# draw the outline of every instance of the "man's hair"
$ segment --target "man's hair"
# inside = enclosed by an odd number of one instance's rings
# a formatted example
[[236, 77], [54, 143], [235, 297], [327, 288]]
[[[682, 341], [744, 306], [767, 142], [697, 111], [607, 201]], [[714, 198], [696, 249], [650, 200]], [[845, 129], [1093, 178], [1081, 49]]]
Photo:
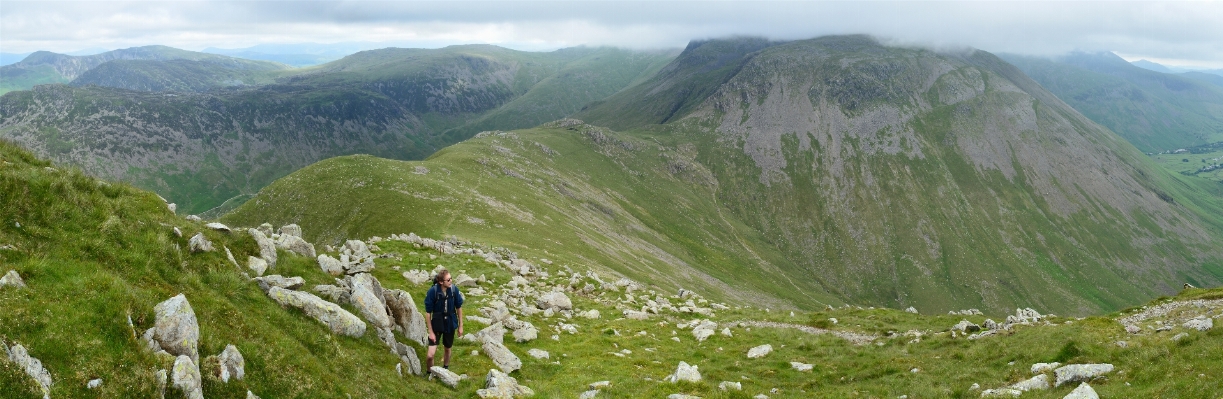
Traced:
[[434, 284], [440, 285], [445, 276], [447, 276], [451, 273], [449, 271], [445, 269], [440, 269], [442, 270], [437, 271], [433, 279]]

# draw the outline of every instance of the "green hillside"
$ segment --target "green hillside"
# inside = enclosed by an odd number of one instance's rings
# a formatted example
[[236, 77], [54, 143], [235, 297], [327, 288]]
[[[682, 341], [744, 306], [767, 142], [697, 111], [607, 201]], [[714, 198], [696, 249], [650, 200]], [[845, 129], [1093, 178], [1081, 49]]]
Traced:
[[[210, 59], [171, 61], [113, 61], [88, 71], [70, 86], [50, 85], [0, 96], [0, 136], [17, 142], [55, 161], [77, 166], [96, 176], [125, 181], [162, 194], [186, 213], [219, 213], [253, 194], [269, 182], [303, 166], [333, 156], [363, 153], [398, 159], [420, 159], [445, 146], [471, 136], [478, 129], [508, 129], [530, 127], [572, 112], [588, 101], [603, 98], [643, 78], [675, 55], [667, 52], [638, 52], [607, 48], [574, 48], [545, 53], [520, 52], [491, 46], [456, 46], [438, 50], [392, 49], [365, 51], [319, 67], [287, 71], [260, 69], [264, 62], [244, 61], [231, 65]], [[239, 79], [244, 86], [223, 90], [206, 90]], [[95, 83], [122, 88], [76, 85]]]
[[1143, 152], [1162, 152], [1223, 141], [1223, 88], [1191, 75], [1167, 74], [1139, 68], [1110, 53], [1091, 54], [1075, 53], [1054, 59], [1011, 55], [1002, 55], [1005, 59], [1087, 117], [1121, 136]]
[[[1007, 314], [961, 315], [914, 314], [892, 309], [852, 307], [790, 313], [749, 303], [723, 305], [691, 293], [679, 297], [656, 284], [679, 276], [652, 276], [633, 290], [613, 283], [588, 291], [583, 287], [599, 282], [562, 252], [549, 264], [524, 250], [521, 258], [537, 262], [527, 279], [540, 288], [504, 284], [517, 274], [468, 253], [453, 254], [409, 242], [369, 238], [378, 259], [372, 273], [386, 289], [405, 289], [419, 308], [424, 286], [405, 280], [399, 272], [440, 266], [489, 281], [478, 288], [465, 287], [468, 315], [485, 315], [526, 290], [529, 307], [544, 290], [559, 289], [572, 299], [574, 317], [520, 312], [515, 304], [512, 319], [539, 327], [539, 337], [521, 343], [506, 335], [504, 347], [521, 359], [522, 368], [509, 374], [540, 397], [577, 397], [601, 380], [598, 397], [660, 397], [680, 393], [710, 398], [744, 398], [764, 394], [772, 398], [913, 397], [977, 398], [987, 389], [1001, 389], [1035, 377], [1048, 379], [1022, 397], [1059, 398], [1080, 387], [1079, 381], [1050, 386], [1063, 371], [1029, 371], [1034, 363], [1057, 362], [1065, 365], [1107, 363], [1111, 370], [1085, 379], [1102, 397], [1207, 398], [1223, 389], [1213, 376], [1223, 371], [1214, 354], [1223, 349], [1219, 328], [1190, 329], [1223, 313], [1223, 289], [1193, 289], [1118, 313], [1082, 318], [1047, 315], [1007, 321]], [[265, 398], [348, 397], [477, 397], [489, 370], [497, 367], [480, 344], [457, 339], [451, 370], [471, 377], [450, 388], [435, 379], [397, 373], [398, 360], [372, 332], [356, 338], [335, 334], [299, 310], [278, 306], [248, 277], [251, 272], [227, 261], [226, 249], [239, 258], [259, 255], [258, 246], [246, 232], [223, 233], [173, 215], [155, 195], [118, 183], [105, 183], [36, 158], [11, 144], [0, 140], [0, 269], [20, 274], [25, 287], [0, 286], [0, 343], [15, 353], [19, 345], [48, 372], [50, 397], [180, 397], [172, 377], [162, 386], [156, 374], [171, 367], [170, 357], [153, 354], [139, 335], [156, 324], [155, 305], [181, 293], [189, 301], [198, 322], [203, 397], [245, 397], [246, 392]], [[272, 272], [304, 278], [303, 292], [335, 281], [311, 260], [281, 249]], [[0, 357], [0, 382], [6, 398], [43, 398], [38, 382], [7, 357]], [[707, 315], [665, 309], [642, 320], [621, 317], [622, 311], [640, 306], [648, 299], [720, 309]], [[215, 355], [231, 344], [243, 355], [244, 377], [223, 382]], [[682, 361], [699, 367], [700, 382], [662, 382]], [[477, 242], [450, 240], [444, 248], [476, 249], [511, 256], [513, 251]], [[199, 231], [216, 247], [212, 252], [190, 252], [187, 240]], [[989, 318], [999, 320], [996, 327], [965, 333], [952, 327], [963, 319], [980, 329]], [[746, 357], [748, 351], [768, 343], [773, 350], [759, 359]], [[468, 317], [465, 327], [468, 334], [487, 327], [480, 319]], [[425, 350], [397, 331], [393, 338], [421, 353]], [[355, 304], [341, 303], [343, 311], [360, 314]], [[539, 359], [526, 354], [534, 348], [550, 355]], [[341, 162], [360, 162], [368, 158], [350, 157]], [[812, 367], [800, 372], [791, 362]], [[697, 341], [698, 328], [709, 338]]]
[[[335, 243], [343, 237], [390, 234], [404, 227], [436, 235], [455, 234], [503, 245], [542, 248], [552, 254], [579, 254], [583, 263], [636, 278], [656, 272], [691, 274], [680, 282], [723, 292], [718, 298], [764, 293], [800, 308], [813, 309], [837, 301], [901, 308], [911, 305], [941, 311], [974, 307], [999, 311], [1025, 305], [1072, 315], [1114, 310], [1176, 291], [1184, 282], [1211, 286], [1223, 279], [1223, 259], [1216, 250], [1223, 228], [1220, 188], [1208, 180], [1166, 173], [1125, 141], [1074, 111], [1012, 66], [985, 52], [947, 54], [883, 46], [866, 37], [848, 36], [774, 44], [746, 54], [732, 50], [729, 65], [713, 64], [726, 76], [684, 73], [671, 80], [655, 79], [615, 95], [579, 114], [596, 118], [592, 124], [629, 125], [621, 133], [563, 121], [534, 130], [488, 134], [446, 149], [417, 164], [362, 157], [327, 160], [276, 182], [222, 220], [245, 225], [260, 219], [305, 225], [315, 239]], [[651, 125], [654, 115], [616, 114], [639, 93], [651, 93], [652, 109], [691, 110], [663, 125]], [[709, 44], [692, 47], [662, 71], [677, 71], [700, 62], [686, 58]], [[737, 40], [714, 47], [742, 49]], [[710, 93], [692, 106], [694, 92]]]

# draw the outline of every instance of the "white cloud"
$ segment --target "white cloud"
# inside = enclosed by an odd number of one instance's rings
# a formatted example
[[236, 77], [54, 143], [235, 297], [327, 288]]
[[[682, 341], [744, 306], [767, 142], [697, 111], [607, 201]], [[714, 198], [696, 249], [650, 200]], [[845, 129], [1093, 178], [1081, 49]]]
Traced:
[[913, 1], [661, 1], [639, 2], [576, 1], [562, 2], [483, 1], [434, 2], [412, 1], [345, 1], [323, 2], [268, 1], [196, 1], [119, 2], [5, 1], [0, 6], [0, 51], [23, 52], [43, 49], [63, 52], [92, 47], [121, 48], [155, 43], [196, 50], [208, 47], [244, 47], [265, 43], [294, 43], [379, 42], [403, 46], [436, 47], [450, 44], [487, 43], [528, 50], [543, 50], [582, 44], [642, 48], [679, 47], [694, 39], [753, 34], [778, 39], [798, 39], [830, 34], [866, 33], [899, 42], [938, 46], [971, 46], [989, 51], [1052, 55], [1073, 51], [1113, 51], [1140, 58], [1175, 60], [1223, 68], [1223, 2], [1115, 2], [1093, 1], [1064, 2], [1000, 1], [935, 2]]

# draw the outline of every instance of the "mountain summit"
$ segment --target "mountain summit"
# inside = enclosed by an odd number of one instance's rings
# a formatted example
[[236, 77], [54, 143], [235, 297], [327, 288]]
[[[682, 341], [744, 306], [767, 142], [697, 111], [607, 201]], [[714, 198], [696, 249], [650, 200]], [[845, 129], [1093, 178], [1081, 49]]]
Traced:
[[942, 311], [974, 307], [998, 311], [1026, 306], [1073, 315], [1118, 308], [1173, 291], [1185, 282], [1208, 286], [1223, 280], [1223, 262], [1218, 253], [1221, 205], [1205, 190], [1219, 190], [1160, 171], [1130, 144], [1076, 112], [1011, 65], [984, 51], [948, 53], [885, 46], [865, 36], [837, 36], [782, 43], [746, 38], [695, 43], [652, 78], [585, 109], [576, 116], [590, 122], [564, 121], [517, 133], [491, 132], [444, 150], [421, 164], [361, 158], [329, 160], [298, 172], [270, 186], [227, 220], [250, 224], [260, 215], [278, 223], [298, 222], [323, 239], [391, 233], [402, 226], [434, 234], [453, 234], [576, 257], [636, 278], [649, 273], [689, 276], [684, 281], [662, 281], [665, 288], [693, 284], [743, 299], [770, 296], [792, 306], [815, 308], [836, 300], [901, 308], [911, 305]]

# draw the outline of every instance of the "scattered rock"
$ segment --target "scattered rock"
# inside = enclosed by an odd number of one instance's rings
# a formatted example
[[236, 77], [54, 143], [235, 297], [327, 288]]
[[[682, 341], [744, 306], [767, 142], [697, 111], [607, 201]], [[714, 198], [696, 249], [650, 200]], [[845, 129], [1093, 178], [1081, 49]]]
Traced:
[[179, 355], [176, 359], [173, 365], [171, 376], [171, 382], [174, 387], [182, 391], [186, 399], [203, 399], [203, 397], [200, 372], [190, 357], [183, 355]]
[[314, 246], [298, 236], [281, 234], [276, 242], [276, 246], [287, 251], [292, 252], [305, 257], [312, 258], [316, 258], [317, 256]]
[[421, 375], [422, 371], [419, 356], [416, 354], [415, 349], [407, 345], [397, 342], [393, 343], [393, 352], [399, 356], [401, 360], [401, 364], [407, 364], [410, 373], [414, 375]]
[[1173, 341], [1178, 341], [1187, 337], [1188, 337], [1189, 334], [1185, 332], [1182, 332], [1175, 335], [1170, 339]]
[[520, 397], [532, 396], [535, 393], [529, 388], [518, 384], [516, 379], [496, 369], [491, 369], [486, 377], [485, 388], [477, 391], [477, 395], [482, 398], [510, 399]]
[[697, 396], [690, 395], [684, 394], [680, 394], [676, 393], [678, 394], [671, 394], [667, 396], [667, 399], [701, 399], [701, 397]]
[[1141, 328], [1135, 325], [1126, 325], [1125, 328], [1126, 332], [1132, 334], [1137, 334], [1141, 332]]
[[227, 345], [226, 347], [218, 357], [218, 361], [220, 366], [220, 377], [223, 382], [227, 382], [232, 378], [241, 381], [244, 377], [244, 367], [245, 363], [242, 355], [234, 345]]
[[919, 313], [915, 307], [909, 306], [911, 307], [906, 308], [905, 311], [905, 312], [914, 314], [918, 314]]
[[221, 223], [212, 222], [205, 225], [205, 227], [211, 229], [223, 232], [228, 233], [232, 230], [229, 227]]
[[192, 365], [197, 364], [199, 357], [198, 352], [199, 330], [198, 321], [194, 312], [183, 293], [155, 305], [155, 328], [153, 337], [162, 349], [175, 356], [188, 356], [192, 361]]
[[1070, 393], [1062, 399], [1099, 399], [1099, 396], [1089, 384], [1085, 382], [1083, 382], [1075, 389]]
[[386, 307], [392, 321], [404, 336], [422, 346], [427, 346], [428, 332], [423, 314], [419, 311], [409, 292], [396, 289], [383, 290], [383, 293]]
[[360, 273], [346, 278], [351, 288], [350, 304], [357, 308], [363, 317], [378, 329], [388, 329], [394, 326], [385, 305], [385, 294], [379, 282], [373, 275], [366, 273]]
[[209, 252], [213, 250], [213, 245], [202, 233], [198, 233], [190, 238], [188, 244], [189, 248], [191, 252]]
[[[248, 229], [248, 233], [255, 239], [260, 251], [260, 258], [266, 261], [268, 267], [275, 267], [277, 260], [277, 253], [275, 243], [268, 236], [260, 230], [252, 229]], [[269, 224], [267, 230], [271, 231]]]
[[165, 395], [165, 389], [167, 385], [169, 379], [167, 370], [161, 369], [154, 374], [158, 385], [159, 398], [164, 399]]
[[482, 344], [482, 351], [492, 360], [494, 364], [504, 372], [509, 373], [522, 368], [522, 361], [501, 343], [487, 341]]
[[[45, 398], [49, 398], [49, 389], [53, 382], [51, 375], [43, 365], [40, 360], [29, 355], [27, 350], [23, 345], [15, 344], [11, 348], [7, 348], [8, 356], [8, 360], [12, 362], [18, 366], [38, 384]], [[5, 346], [1, 341], [0, 346]]]
[[281, 305], [302, 309], [307, 315], [328, 326], [333, 333], [355, 337], [360, 337], [364, 335], [367, 325], [361, 319], [337, 305], [326, 301], [314, 295], [304, 292], [282, 289], [278, 287], [272, 287], [268, 292], [268, 296]]
[[625, 318], [633, 320], [646, 320], [649, 318], [649, 314], [645, 312], [640, 311], [628, 310], [624, 310], [623, 314]]
[[252, 392], [248, 390], [246, 395], [246, 399], [261, 399], [260, 397], [256, 395]]
[[194, 222], [198, 222], [202, 221], [202, 217], [201, 219], [198, 215], [189, 215], [185, 217], [186, 220]]
[[271, 275], [253, 278], [265, 293], [272, 287], [278, 287], [290, 290], [295, 290], [301, 287], [305, 284], [305, 280], [301, 277], [291, 277], [287, 278], [280, 275]]
[[695, 382], [701, 382], [701, 376], [698, 369], [698, 366], [686, 364], [688, 363], [680, 361], [675, 373], [667, 377], [665, 381], [672, 383], [675, 383], [680, 381]]
[[592, 399], [596, 397], [600, 391], [598, 390], [588, 390], [579, 395], [579, 399]]
[[571, 310], [573, 306], [571, 300], [563, 293], [554, 291], [541, 295], [537, 302], [537, 306], [541, 309], [566, 310]]
[[747, 353], [747, 357], [750, 359], [761, 358], [771, 353], [773, 349], [771, 345], [767, 344], [751, 348]]
[[1030, 368], [1030, 372], [1033, 374], [1042, 373], [1046, 372], [1051, 371], [1062, 365], [1058, 362], [1054, 362], [1052, 363], [1037, 363], [1033, 364]]
[[283, 226], [279, 229], [279, 233], [283, 236], [284, 235], [289, 235], [301, 238], [304, 236], [302, 230], [299, 225], [293, 224], [290, 224]]
[[434, 366], [429, 369], [430, 374], [439, 380], [444, 384], [452, 388], [455, 388], [460, 380], [460, 376], [440, 366]]
[[421, 270], [409, 270], [411, 271], [404, 272], [403, 275], [408, 281], [416, 285], [423, 284], [430, 281], [431, 277], [428, 272]]
[[953, 331], [969, 332], [968, 333], [980, 331], [981, 327], [978, 325], [970, 322], [966, 320], [962, 320], [954, 326], [952, 328]]
[[1115, 368], [1112, 364], [1078, 364], [1074, 365], [1069, 365], [1058, 368], [1055, 371], [1056, 379], [1055, 386], [1060, 386], [1068, 382], [1086, 382], [1110, 372]]
[[317, 263], [323, 271], [333, 276], [342, 276], [345, 271], [344, 266], [340, 261], [325, 254], [322, 254], [317, 256]]
[[1049, 378], [1047, 374], [1039, 374], [1027, 380], [1014, 384], [1009, 387], [1015, 389], [1026, 392], [1032, 390], [1045, 390], [1049, 388]]
[[523, 342], [528, 342], [538, 338], [538, 330], [532, 325], [528, 324], [525, 328], [523, 328], [516, 330], [512, 334], [516, 342], [522, 343]]
[[461, 288], [466, 288], [475, 287], [478, 285], [478, 281], [474, 278], [465, 274], [459, 274], [453, 278], [453, 284]]
[[577, 316], [589, 319], [598, 319], [602, 316], [599, 311], [595, 309], [592, 309], [585, 312], [580, 312]]
[[813, 369], [813, 364], [809, 364], [798, 362], [790, 362], [792, 368], [796, 370], [801, 372], [812, 371]]
[[1205, 331], [1211, 329], [1213, 326], [1213, 321], [1211, 318], [1207, 318], [1203, 316], [1199, 316], [1186, 322], [1183, 325], [1184, 328], [1192, 329], [1200, 331]]
[[101, 387], [103, 380], [100, 378], [96, 378], [98, 379], [93, 379], [87, 382], [87, 389], [95, 389]]
[[601, 389], [610, 387], [611, 383], [610, 381], [604, 380], [605, 381], [600, 381], [589, 384], [588, 387], [590, 389]]
[[550, 357], [549, 352], [539, 349], [533, 348], [527, 351], [528, 355], [534, 358], [539, 359], [549, 359]]
[[731, 390], [740, 391], [742, 390], [742, 384], [739, 382], [722, 381], [718, 386], [719, 389], [723, 391], [727, 391]]
[[266, 271], [268, 267], [267, 261], [261, 258], [252, 256], [248, 256], [248, 268], [258, 276], [262, 276]]
[[26, 288], [25, 283], [15, 270], [10, 270], [2, 277], [0, 277], [0, 288], [11, 286], [19, 289], [22, 288]]
[[999, 388], [995, 389], [987, 389], [981, 392], [981, 398], [994, 397], [1016, 397], [1020, 396], [1023, 392], [1019, 390], [1011, 388]]

